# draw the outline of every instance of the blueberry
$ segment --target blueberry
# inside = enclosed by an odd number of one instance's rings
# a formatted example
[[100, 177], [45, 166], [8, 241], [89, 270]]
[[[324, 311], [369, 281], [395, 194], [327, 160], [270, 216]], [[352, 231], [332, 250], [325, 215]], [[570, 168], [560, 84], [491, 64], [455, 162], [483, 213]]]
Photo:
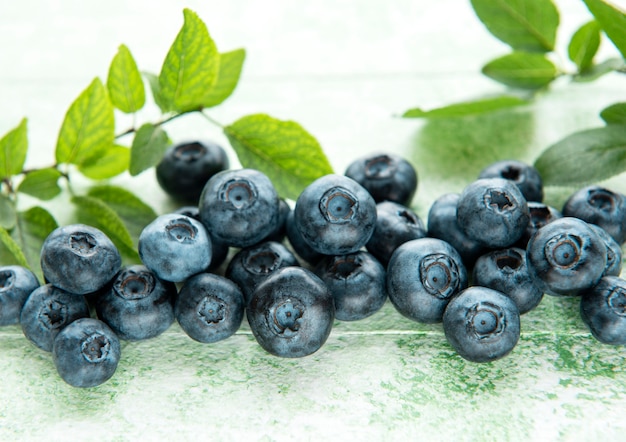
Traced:
[[354, 321], [368, 317], [380, 310], [387, 298], [385, 282], [385, 268], [373, 255], [364, 251], [359, 251], [352, 254], [326, 257], [317, 265], [314, 271], [327, 285], [334, 298], [335, 312], [336, 319], [343, 321]]
[[526, 200], [517, 186], [510, 181], [500, 178], [486, 178], [477, 180], [467, 186], [461, 194], [457, 208], [457, 221], [467, 236], [487, 247], [494, 248], [504, 248], [512, 245], [522, 237], [528, 224], [530, 216]]
[[578, 295], [580, 291], [590, 288], [598, 282], [605, 271], [607, 259], [607, 250], [603, 241], [587, 223], [577, 218], [569, 217], [564, 217], [554, 221], [539, 229], [531, 238], [527, 247], [527, 262], [530, 274], [535, 278], [535, 283], [546, 293], [553, 295]]
[[[207, 232], [211, 240], [211, 260], [208, 270], [214, 270], [220, 267], [227, 259], [229, 251], [228, 245], [218, 241], [210, 235], [210, 232]], [[201, 222], [199, 210], [198, 206], [183, 206], [172, 213], [184, 215]]]
[[529, 240], [536, 231], [550, 222], [563, 216], [562, 213], [553, 207], [540, 202], [529, 201], [528, 206], [530, 217], [528, 224], [525, 231], [520, 239], [516, 244], [517, 247], [525, 249]]
[[311, 271], [301, 267], [291, 267], [281, 268], [271, 275], [256, 288], [247, 307], [247, 318], [254, 337], [264, 350], [276, 356], [292, 358], [306, 356], [318, 351], [326, 341], [331, 331], [335, 313], [332, 295], [324, 282]]
[[589, 223], [598, 225], [607, 231], [619, 244], [623, 244], [626, 240], [626, 200], [624, 195], [596, 185], [592, 185], [581, 189], [570, 196], [564, 205], [562, 211], [564, 216], [567, 216], [579, 218]]
[[85, 388], [94, 387], [102, 384], [111, 378], [116, 371], [121, 354], [120, 342], [115, 333], [104, 322], [91, 318], [83, 318], [72, 322], [56, 336], [52, 350], [53, 360], [57, 370], [62, 379], [71, 386]]
[[243, 295], [240, 289], [235, 283], [224, 277], [208, 273], [201, 273], [188, 279], [183, 285], [178, 295], [175, 305], [175, 314], [178, 322], [187, 335], [197, 341], [204, 343], [213, 343], [227, 338], [235, 333], [239, 328], [243, 319], [245, 308], [245, 303]]
[[520, 161], [514, 160], [503, 160], [492, 163], [482, 170], [479, 175], [478, 179], [489, 178], [502, 178], [512, 181], [520, 190], [527, 201], [541, 202], [543, 199], [543, 183], [539, 172], [532, 166]]
[[461, 357], [472, 362], [489, 362], [502, 358], [511, 352], [519, 340], [520, 334], [520, 315], [516, 304], [513, 300], [502, 293], [486, 287], [472, 286], [462, 291], [451, 300], [446, 309], [443, 318], [443, 325], [446, 338], [449, 343]]
[[77, 296], [50, 284], [46, 284], [39, 287], [33, 291], [27, 299], [21, 311], [20, 322], [23, 332], [27, 339], [44, 351], [51, 351], [55, 336], [68, 324], [79, 318], [89, 317], [90, 313], [88, 304], [84, 296]]
[[372, 196], [376, 202], [392, 201], [406, 206], [410, 205], [417, 188], [418, 182], [417, 174], [414, 167], [405, 159], [397, 155], [386, 153], [374, 153], [359, 158], [352, 162], [345, 171], [345, 175], [353, 179], [364, 187]]
[[286, 233], [289, 243], [294, 251], [301, 259], [314, 266], [316, 264], [325, 256], [313, 249], [305, 240], [295, 224], [293, 209], [288, 215], [286, 222]]
[[283, 244], [273, 241], [266, 241], [253, 246], [242, 249], [235, 254], [229, 263], [225, 272], [225, 276], [235, 282], [241, 289], [247, 302], [257, 285], [278, 269], [288, 266], [298, 266], [299, 264], [295, 257]]
[[620, 245], [602, 228], [594, 224], [588, 224], [598, 235], [602, 240], [607, 248], [606, 267], [603, 276], [620, 276], [622, 268], [622, 250]]
[[615, 276], [606, 276], [601, 279], [597, 285], [583, 292], [581, 299], [580, 310], [581, 317], [583, 321], [589, 328], [593, 336], [599, 341], [605, 344], [616, 345], [626, 345], [626, 280]]
[[121, 257], [119, 251], [109, 238], [101, 230], [82, 224], [72, 224], [53, 230], [46, 238], [41, 249], [41, 265], [44, 277], [46, 281], [68, 292], [79, 295], [83, 295], [97, 291], [106, 285], [113, 277], [121, 266]]
[[0, 326], [19, 324], [21, 310], [29, 295], [40, 285], [38, 280], [32, 271], [24, 267], [16, 265], [10, 265], [6, 266], [0, 266]]
[[182, 215], [169, 213], [171, 214], [160, 215], [143, 229], [139, 237], [138, 248], [139, 255], [144, 265], [158, 276], [157, 277], [166, 281], [180, 282], [195, 274], [205, 270], [210, 266], [212, 255], [212, 245], [211, 240], [203, 224], [195, 219]]
[[279, 212], [279, 200], [277, 192], [272, 183], [266, 175], [253, 169], [240, 169], [221, 172], [212, 177], [207, 183], [201, 196], [199, 206], [201, 220], [215, 239], [229, 246], [242, 248], [251, 246], [261, 241], [275, 231], [280, 221]]
[[98, 318], [107, 324], [117, 335], [121, 340], [136, 341], [152, 338], [164, 332], [174, 321], [173, 301], [176, 294], [176, 286], [171, 282], [161, 280], [144, 265], [132, 265], [122, 269], [113, 280], [110, 288], [96, 298], [95, 305]]
[[427, 220], [428, 236], [442, 240], [447, 242], [457, 250], [461, 257], [465, 266], [468, 268], [472, 267], [476, 259], [487, 251], [487, 248], [475, 240], [469, 237], [461, 228], [457, 220], [457, 206], [461, 195], [457, 193], [447, 193], [437, 198], [430, 208]]
[[376, 204], [377, 215], [377, 219], [374, 231], [370, 239], [366, 245], [367, 250], [384, 265], [388, 265], [387, 264], [394, 250], [400, 245], [410, 240], [426, 237], [426, 229], [422, 221], [416, 213], [407, 207], [395, 202], [387, 201]]
[[178, 144], [169, 148], [156, 168], [156, 178], [161, 188], [175, 199], [196, 204], [198, 203], [201, 193], [207, 181], [215, 174], [229, 168], [229, 161], [225, 151], [222, 147], [212, 142], [204, 141], [192, 141]]
[[355, 181], [345, 176], [331, 174], [319, 178], [305, 188], [296, 201], [294, 212], [294, 221], [297, 228], [305, 241], [313, 250], [325, 255], [341, 255], [355, 252], [364, 247], [374, 231], [376, 220], [376, 204], [371, 194]]
[[403, 315], [415, 321], [426, 323], [434, 323], [441, 322], [445, 308], [452, 296], [468, 286], [468, 274], [459, 254], [452, 246], [444, 241], [433, 238], [423, 238], [409, 241], [398, 247], [392, 256], [387, 267], [387, 289], [389, 298], [396, 309]]
[[528, 270], [525, 250], [518, 248], [509, 248], [489, 252], [477, 259], [473, 271], [473, 284], [493, 289], [505, 294], [515, 301], [521, 315], [535, 308], [543, 298], [543, 292], [535, 283]]

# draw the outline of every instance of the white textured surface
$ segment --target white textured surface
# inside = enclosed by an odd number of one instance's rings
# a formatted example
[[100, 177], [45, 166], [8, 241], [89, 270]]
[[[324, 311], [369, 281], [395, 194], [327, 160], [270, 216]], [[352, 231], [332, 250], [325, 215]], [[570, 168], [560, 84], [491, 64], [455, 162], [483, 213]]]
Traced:
[[[234, 96], [210, 114], [224, 124], [256, 111], [299, 122], [319, 139], [337, 171], [341, 172], [355, 155], [382, 149], [401, 153], [413, 161], [421, 177], [415, 206], [424, 217], [432, 200], [445, 191], [460, 191], [489, 160], [510, 156], [532, 161], [542, 148], [575, 130], [601, 125], [597, 114], [605, 105], [626, 100], [625, 77], [612, 74], [591, 85], [572, 85], [561, 81], [529, 108], [465, 121], [416, 122], [392, 117], [413, 106], [433, 107], [504, 90], [478, 73], [483, 63], [506, 52], [506, 47], [488, 35], [464, 0], [315, 1], [114, 1], [104, 2], [26, 0], [0, 3], [0, 133], [5, 133], [25, 116], [29, 117], [30, 167], [52, 164], [57, 132], [67, 107], [95, 76], [105, 77], [109, 63], [121, 42], [130, 47], [141, 69], [158, 73], [164, 56], [182, 23], [182, 7], [194, 9], [207, 24], [221, 51], [244, 46], [248, 52], [243, 76]], [[445, 342], [440, 326], [421, 326], [401, 318], [388, 303], [376, 316], [356, 324], [338, 323], [325, 347], [313, 356], [299, 360], [283, 360], [264, 354], [245, 327], [232, 339], [210, 346], [194, 343], [176, 326], [153, 341], [125, 344], [119, 369], [112, 381], [92, 390], [75, 390], [59, 380], [49, 355], [30, 346], [16, 326], [0, 329], [0, 439], [152, 440], [156, 439], [279, 440], [418, 440], [592, 440], [601, 434], [604, 440], [623, 440], [626, 381], [624, 350], [595, 343], [578, 318], [575, 300], [549, 299], [522, 319], [523, 337], [511, 356], [491, 364], [470, 364], [457, 357]], [[203, 119], [191, 116], [175, 121], [166, 128], [172, 138], [208, 137], [227, 144], [223, 135]], [[134, 179], [124, 176], [114, 182], [141, 190], [142, 197], [160, 212], [170, 207], [149, 171]], [[564, 35], [558, 47], [565, 48], [567, 35], [590, 17], [580, 1], [560, 1]], [[46, 205], [61, 223], [68, 217], [67, 202], [61, 197]], [[158, 118], [155, 107], [150, 105], [138, 117], [138, 121]], [[608, 182], [617, 189], [626, 190], [623, 176]], [[605, 44], [604, 53], [614, 53], [612, 46]]]

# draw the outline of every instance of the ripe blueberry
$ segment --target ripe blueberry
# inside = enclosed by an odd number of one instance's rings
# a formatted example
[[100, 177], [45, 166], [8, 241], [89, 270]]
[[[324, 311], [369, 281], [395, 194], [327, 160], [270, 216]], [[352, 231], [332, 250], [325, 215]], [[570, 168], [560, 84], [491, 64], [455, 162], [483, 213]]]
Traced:
[[245, 303], [243, 295], [239, 287], [233, 282], [228, 279], [218, 275], [207, 273], [201, 273], [188, 279], [182, 286], [175, 303], [175, 313], [177, 321], [188, 336], [197, 341], [204, 343], [213, 343], [227, 338], [235, 333], [239, 328], [243, 320]]
[[613, 276], [606, 276], [601, 279], [597, 285], [583, 292], [580, 307], [581, 318], [589, 328], [593, 336], [599, 341], [605, 344], [616, 345], [626, 345], [626, 281], [621, 278]]
[[372, 196], [376, 202], [389, 201], [396, 202], [405, 206], [409, 206], [417, 189], [418, 181], [417, 174], [413, 166], [405, 159], [397, 155], [386, 153], [375, 153], [364, 156], [353, 161], [345, 171], [345, 175], [353, 179], [366, 189]]
[[280, 221], [279, 212], [279, 200], [278, 195], [272, 183], [266, 175], [253, 169], [241, 169], [220, 172], [212, 177], [207, 183], [202, 193], [199, 204], [200, 218], [211, 234], [216, 240], [230, 246], [242, 248], [251, 246], [261, 241], [275, 231]]
[[271, 275], [256, 288], [247, 307], [247, 318], [254, 336], [263, 349], [276, 356], [293, 358], [306, 356], [318, 351], [326, 341], [332, 328], [335, 313], [332, 295], [324, 282], [311, 271], [301, 267], [291, 267], [281, 268]]
[[144, 265], [134, 265], [121, 269], [113, 280], [110, 288], [102, 293], [96, 298], [95, 305], [98, 318], [107, 324], [117, 335], [120, 339], [134, 341], [152, 338], [164, 332], [174, 321], [173, 305], [176, 289], [174, 283], [161, 280]]
[[387, 267], [387, 289], [390, 301], [401, 314], [415, 321], [426, 323], [432, 323], [441, 322], [445, 308], [452, 296], [468, 286], [468, 274], [459, 254], [452, 246], [444, 241], [433, 238], [423, 238], [409, 241], [399, 246], [393, 254]]
[[221, 171], [229, 168], [229, 160], [223, 148], [212, 142], [192, 141], [178, 144], [169, 148], [165, 153], [162, 159], [155, 169], [157, 181], [162, 189], [175, 199], [196, 204], [206, 183], [212, 176]]
[[539, 172], [532, 166], [520, 161], [514, 160], [503, 160], [492, 163], [482, 170], [479, 175], [478, 179], [489, 178], [502, 178], [512, 181], [520, 190], [525, 198], [528, 202], [532, 201], [541, 202], [543, 199], [543, 183]]
[[376, 205], [371, 195], [360, 185], [355, 181], [345, 176], [331, 174], [319, 178], [305, 188], [296, 201], [294, 212], [294, 219], [296, 227], [306, 242], [313, 250], [325, 255], [341, 255], [355, 252], [364, 247], [374, 231], [376, 220]]
[[110, 379], [116, 371], [121, 354], [120, 343], [116, 335], [106, 324], [99, 320], [91, 318], [83, 318], [72, 322], [56, 336], [52, 350], [53, 360], [57, 370], [62, 379], [71, 386], [85, 388], [98, 386]]
[[504, 294], [489, 288], [477, 286], [472, 286], [462, 291], [451, 300], [447, 307], [443, 316], [443, 325], [446, 338], [450, 344], [464, 359], [474, 362], [488, 362], [496, 360], [509, 354], [518, 342], [520, 335], [520, 318], [519, 311], [515, 302]]
[[139, 236], [138, 251], [143, 264], [160, 278], [166, 281], [180, 282], [195, 274], [205, 270], [210, 266], [212, 255], [212, 245], [211, 240], [203, 224], [195, 219], [183, 215], [173, 214], [167, 214], [159, 216], [144, 228]]
[[40, 284], [33, 272], [24, 267], [16, 265], [0, 266], [0, 326], [18, 324], [20, 320], [20, 314], [23, 306], [31, 292], [38, 288]]
[[103, 232], [93, 227], [82, 224], [73, 224], [57, 228], [48, 235], [41, 248], [41, 267], [46, 281], [70, 293], [81, 295], [96, 292], [107, 284], [117, 272], [121, 265], [121, 257], [117, 248]]

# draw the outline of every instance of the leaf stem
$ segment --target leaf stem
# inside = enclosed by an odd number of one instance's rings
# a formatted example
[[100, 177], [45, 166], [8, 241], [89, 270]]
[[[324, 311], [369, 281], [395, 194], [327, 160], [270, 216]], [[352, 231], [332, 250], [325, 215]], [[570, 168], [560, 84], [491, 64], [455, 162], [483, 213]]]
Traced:
[[201, 115], [211, 123], [221, 128], [224, 128], [224, 125], [217, 121], [207, 114], [202, 110], [200, 111], [199, 111]]
[[[173, 114], [168, 117], [154, 123], [153, 122], [154, 126], [161, 126], [182, 116], [194, 112], [201, 112], [201, 110], [193, 110], [191, 111], [187, 111]], [[126, 130], [115, 136], [116, 140], [133, 133], [137, 132], [138, 128], [134, 125], [132, 127]]]

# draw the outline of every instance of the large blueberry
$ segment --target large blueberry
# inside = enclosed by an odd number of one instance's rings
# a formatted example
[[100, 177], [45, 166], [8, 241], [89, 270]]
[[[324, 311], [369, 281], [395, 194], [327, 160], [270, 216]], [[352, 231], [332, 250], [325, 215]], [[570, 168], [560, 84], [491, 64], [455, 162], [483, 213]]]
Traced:
[[517, 248], [509, 248], [488, 252], [477, 260], [473, 269], [473, 284], [490, 288], [498, 291], [513, 299], [517, 304], [521, 315], [535, 308], [543, 298], [543, 292], [535, 283], [528, 270], [525, 250]]
[[457, 193], [446, 193], [437, 198], [430, 208], [427, 220], [428, 236], [445, 241], [452, 245], [459, 253], [466, 267], [471, 268], [477, 258], [487, 251], [487, 248], [477, 241], [469, 237], [460, 226], [457, 220], [457, 206], [461, 195]]
[[335, 318], [344, 321], [354, 321], [368, 317], [380, 310], [387, 298], [387, 293], [385, 283], [385, 268], [373, 255], [364, 251], [359, 251], [351, 254], [325, 257], [316, 267], [314, 271], [326, 284], [333, 295], [335, 307]]
[[367, 250], [384, 265], [386, 265], [395, 249], [400, 245], [410, 240], [422, 238], [426, 236], [426, 229], [422, 221], [416, 213], [407, 207], [395, 202], [387, 201], [376, 204], [377, 219], [374, 231], [370, 239], [366, 245]]
[[354, 160], [345, 171], [345, 175], [353, 179], [364, 187], [372, 196], [376, 202], [392, 201], [409, 207], [417, 188], [418, 178], [415, 169], [407, 160], [397, 155], [388, 153], [372, 153]]
[[626, 280], [615, 276], [605, 276], [593, 287], [583, 292], [581, 299], [580, 309], [581, 317], [584, 322], [589, 328], [593, 336], [599, 341], [605, 344], [616, 345], [626, 345]]
[[271, 274], [281, 268], [288, 266], [298, 266], [299, 263], [293, 254], [281, 243], [273, 241], [265, 241], [256, 245], [239, 250], [230, 261], [225, 272], [225, 276], [235, 282], [241, 289], [247, 302], [248, 301], [257, 285], [264, 280]]
[[592, 185], [583, 188], [571, 195], [564, 205], [562, 212], [564, 216], [577, 217], [589, 223], [598, 225], [606, 230], [619, 244], [623, 244], [626, 240], [626, 198], [621, 194], [600, 186]]
[[590, 288], [598, 282], [605, 272], [607, 260], [607, 249], [604, 242], [592, 228], [585, 222], [577, 218], [569, 217], [565, 217], [555, 220], [540, 229], [531, 237], [527, 247], [527, 262], [530, 274], [535, 278], [535, 283], [546, 293], [553, 295], [579, 295], [580, 291]]
[[162, 189], [171, 196], [178, 200], [197, 204], [206, 182], [215, 174], [229, 168], [229, 161], [225, 151], [222, 147], [215, 143], [207, 141], [191, 141], [177, 144], [167, 150], [159, 164], [155, 168], [157, 181]]
[[530, 218], [527, 202], [520, 190], [512, 181], [500, 178], [486, 178], [477, 180], [465, 187], [460, 197], [457, 208], [457, 220], [460, 226], [469, 237], [487, 247], [494, 248], [502, 248], [510, 246], [520, 239], [524, 233]]
[[25, 337], [42, 350], [51, 351], [55, 336], [68, 324], [79, 318], [89, 317], [90, 313], [88, 304], [84, 296], [77, 296], [50, 284], [46, 284], [39, 287], [33, 291], [27, 299], [21, 311], [20, 322]]
[[445, 308], [452, 296], [468, 286], [468, 277], [466, 269], [458, 252], [447, 242], [433, 238], [423, 238], [406, 242], [397, 248], [391, 258], [387, 267], [387, 289], [390, 301], [401, 314], [415, 321], [427, 323], [441, 322]]
[[254, 336], [263, 349], [276, 356], [292, 358], [306, 356], [318, 351], [326, 341], [331, 331], [335, 315], [333, 297], [325, 283], [311, 271], [304, 268], [291, 266], [280, 269], [271, 275], [256, 288], [247, 307], [247, 318]]
[[158, 217], [145, 227], [139, 237], [138, 247], [139, 255], [144, 265], [158, 276], [157, 277], [166, 281], [180, 282], [195, 274], [205, 270], [210, 266], [212, 255], [212, 242], [203, 224], [195, 219], [180, 214], [165, 214]]
[[132, 265], [122, 269], [113, 280], [110, 288], [96, 298], [95, 305], [98, 318], [105, 322], [116, 333], [120, 339], [135, 341], [152, 338], [164, 332], [174, 321], [173, 301], [176, 294], [176, 286], [171, 282], [161, 280], [144, 265]]
[[72, 224], [54, 229], [46, 238], [41, 248], [41, 266], [45, 280], [50, 283], [71, 293], [82, 295], [95, 292], [105, 286], [117, 272], [121, 265], [121, 257], [119, 251], [110, 239], [101, 230], [82, 224]]
[[537, 169], [530, 165], [520, 161], [514, 160], [502, 160], [493, 163], [483, 169], [480, 173], [478, 178], [503, 178], [512, 181], [520, 190], [527, 201], [532, 201], [541, 202], [543, 199], [543, 183], [540, 175]]
[[243, 295], [240, 289], [235, 283], [224, 277], [208, 273], [201, 273], [190, 278], [184, 283], [180, 291], [175, 304], [175, 314], [178, 322], [187, 335], [197, 341], [205, 343], [213, 343], [227, 338], [235, 333], [239, 328], [243, 319], [245, 308], [245, 303]]
[[18, 324], [20, 320], [20, 314], [23, 306], [31, 292], [38, 288], [40, 284], [37, 278], [32, 271], [24, 267], [16, 265], [10, 265], [6, 266], [0, 266], [0, 326]]
[[490, 362], [503, 357], [510, 353], [518, 342], [520, 335], [520, 317], [518, 307], [514, 301], [502, 293], [485, 287], [473, 286], [462, 291], [451, 300], [446, 309], [443, 318], [443, 325], [446, 339], [461, 357], [473, 362]]
[[98, 386], [110, 379], [116, 371], [121, 354], [121, 349], [119, 340], [115, 333], [102, 321], [91, 318], [83, 318], [72, 322], [56, 336], [52, 350], [53, 359], [56, 369], [63, 380], [71, 386], [85, 388]]
[[220, 172], [212, 177], [207, 183], [200, 198], [199, 207], [201, 220], [217, 241], [239, 248], [248, 247], [261, 241], [275, 231], [280, 221], [279, 198], [275, 188], [269, 178], [261, 172], [251, 169], [240, 169]]
[[296, 227], [304, 239], [314, 251], [327, 255], [341, 255], [355, 252], [364, 247], [374, 231], [376, 220], [376, 203], [370, 194], [360, 185], [349, 177], [331, 174], [319, 178], [305, 188], [296, 201], [294, 212], [294, 219]]

